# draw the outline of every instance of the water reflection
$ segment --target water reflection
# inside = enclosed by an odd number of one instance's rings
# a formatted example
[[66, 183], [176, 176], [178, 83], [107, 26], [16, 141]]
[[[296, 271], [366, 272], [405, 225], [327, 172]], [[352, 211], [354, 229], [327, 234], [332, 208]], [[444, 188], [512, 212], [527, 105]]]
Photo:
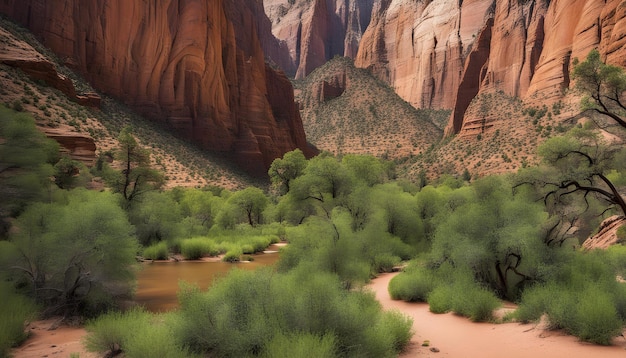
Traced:
[[176, 308], [178, 304], [177, 295], [180, 281], [196, 284], [202, 289], [206, 289], [211, 284], [215, 278], [225, 274], [231, 269], [236, 267], [241, 269], [252, 270], [256, 268], [273, 264], [279, 259], [277, 251], [279, 247], [269, 246], [270, 252], [253, 256], [255, 261], [236, 263], [192, 261], [170, 262], [161, 262], [145, 263], [137, 275], [138, 286], [135, 298], [135, 302], [153, 312], [165, 312]]

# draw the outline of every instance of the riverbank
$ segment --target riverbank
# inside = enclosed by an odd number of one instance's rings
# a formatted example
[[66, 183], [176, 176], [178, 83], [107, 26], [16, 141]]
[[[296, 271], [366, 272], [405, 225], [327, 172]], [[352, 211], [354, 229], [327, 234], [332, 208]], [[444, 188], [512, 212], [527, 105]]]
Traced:
[[[428, 305], [423, 303], [413, 303], [391, 300], [387, 289], [389, 281], [398, 273], [382, 274], [368, 285], [373, 291], [385, 309], [396, 309], [414, 318], [413, 328], [415, 333], [408, 348], [400, 357], [425, 357], [498, 358], [504, 356], [511, 358], [545, 357], [558, 358], [585, 358], [589, 357], [622, 358], [626, 356], [626, 339], [622, 337], [615, 338], [613, 346], [605, 347], [582, 342], [575, 337], [567, 335], [560, 331], [551, 331], [543, 329], [541, 325], [512, 323], [495, 324], [491, 323], [474, 323], [465, 318], [452, 314], [433, 314], [428, 309]], [[84, 328], [60, 325], [55, 329], [49, 330], [58, 324], [58, 318], [30, 323], [28, 329], [32, 334], [25, 343], [11, 352], [15, 358], [56, 357], [70, 357], [72, 353], [78, 353], [81, 358], [94, 358], [98, 356], [87, 352], [81, 344], [81, 338], [87, 334]], [[428, 346], [421, 346], [426, 341], [430, 341]]]
[[[396, 309], [412, 317], [414, 321], [413, 328], [415, 333], [408, 348], [400, 357], [430, 357], [497, 358], [505, 356], [509, 358], [547, 357], [556, 358], [585, 358], [589, 357], [622, 358], [626, 356], [626, 339], [622, 337], [615, 338], [612, 346], [605, 347], [582, 342], [575, 337], [567, 335], [560, 331], [551, 331], [543, 329], [541, 325], [535, 324], [505, 323], [500, 324], [486, 323], [474, 323], [465, 318], [451, 313], [445, 314], [432, 314], [425, 303], [410, 303], [392, 300], [387, 290], [389, 281], [398, 273], [382, 274], [371, 282], [369, 286], [385, 309]], [[428, 347], [422, 346], [424, 341], [429, 341]]]

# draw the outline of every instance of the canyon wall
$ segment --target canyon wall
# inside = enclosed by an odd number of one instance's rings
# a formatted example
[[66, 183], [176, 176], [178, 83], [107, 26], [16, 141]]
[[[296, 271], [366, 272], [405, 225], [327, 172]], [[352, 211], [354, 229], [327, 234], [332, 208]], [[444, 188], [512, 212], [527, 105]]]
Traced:
[[453, 110], [446, 134], [461, 133], [463, 126], [482, 119], [467, 117], [466, 110], [474, 98], [480, 94], [497, 91], [537, 104], [551, 103], [560, 99], [570, 84], [570, 74], [574, 57], [583, 60], [591, 49], [598, 48], [606, 62], [626, 67], [626, 0], [526, 0], [466, 0], [462, 1], [430, 0], [380, 0], [375, 3], [370, 25], [363, 35], [355, 62], [357, 66], [371, 69], [373, 73], [392, 86], [401, 97], [417, 108], [447, 108]]
[[400, 97], [418, 108], [452, 108], [454, 104], [454, 96], [461, 80], [465, 61], [478, 35], [493, 11], [493, 0], [437, 1], [380, 0], [374, 9], [370, 26], [364, 34], [355, 62], [358, 67], [369, 68], [381, 79], [391, 85]]
[[271, 21], [274, 35], [287, 46], [289, 54], [288, 65], [284, 68], [287, 73], [298, 79], [304, 78], [312, 71], [336, 55], [353, 58], [356, 56], [363, 33], [369, 25], [373, 6], [377, 0], [264, 0], [265, 11]]
[[86, 2], [78, 0], [60, 0], [52, 2], [43, 0], [7, 0], [0, 3], [0, 11], [27, 27], [58, 55], [61, 60], [77, 70], [96, 88], [125, 102], [150, 119], [161, 121], [205, 148], [232, 153], [251, 172], [264, 173], [273, 159], [297, 147], [309, 154], [299, 113], [293, 98], [293, 91], [287, 77], [266, 65], [264, 50], [275, 51], [274, 56], [280, 59], [281, 44], [272, 41], [269, 21], [258, 21], [262, 7], [258, 1], [236, 0], [162, 0], [146, 2], [97, 0]]

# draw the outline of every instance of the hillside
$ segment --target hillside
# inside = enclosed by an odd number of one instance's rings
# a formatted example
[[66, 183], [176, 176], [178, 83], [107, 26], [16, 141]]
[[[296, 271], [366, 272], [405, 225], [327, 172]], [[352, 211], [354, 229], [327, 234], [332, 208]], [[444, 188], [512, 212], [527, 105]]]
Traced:
[[417, 110], [400, 98], [387, 85], [376, 79], [367, 70], [355, 68], [350, 58], [336, 57], [324, 65], [318, 68], [303, 80], [294, 82], [296, 100], [300, 103], [303, 122], [308, 141], [320, 149], [337, 154], [344, 153], [369, 154], [390, 159], [397, 159], [416, 155], [438, 142], [442, 137], [442, 129], [449, 115], [448, 111]]
[[[92, 164], [97, 156], [115, 148], [118, 144], [116, 139], [122, 127], [131, 124], [139, 141], [151, 150], [153, 166], [166, 174], [166, 187], [183, 186], [198, 186], [213, 185], [228, 188], [239, 188], [250, 185], [255, 181], [221, 154], [208, 152], [178, 138], [169, 131], [156, 124], [141, 117], [126, 106], [103, 94], [95, 94], [95, 90], [79, 76], [58, 62], [58, 58], [37, 41], [31, 33], [5, 19], [0, 19], [0, 100], [8, 106], [32, 113], [41, 129], [61, 142], [75, 142], [78, 137], [84, 147], [64, 149], [76, 159]], [[47, 77], [67, 78], [76, 92], [89, 94], [95, 98], [96, 107], [81, 105], [54, 86], [51, 80], [34, 79], [14, 65], [7, 65], [7, 57], [19, 57], [21, 66], [40, 66], [47, 63], [54, 72]]]

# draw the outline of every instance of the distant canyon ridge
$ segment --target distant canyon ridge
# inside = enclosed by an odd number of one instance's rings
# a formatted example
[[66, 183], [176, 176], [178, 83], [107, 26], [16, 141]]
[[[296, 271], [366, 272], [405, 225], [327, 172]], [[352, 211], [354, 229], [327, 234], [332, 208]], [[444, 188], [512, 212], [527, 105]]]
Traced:
[[447, 134], [469, 134], [478, 118], [466, 111], [472, 100], [481, 94], [497, 91], [532, 103], [549, 104], [558, 101], [569, 86], [573, 58], [583, 59], [591, 49], [597, 48], [605, 62], [626, 67], [626, 0], [233, 0], [85, 1], [5, 0], [0, 3], [0, 12], [27, 27], [66, 64], [80, 72], [96, 89], [124, 101], [148, 118], [163, 122], [205, 148], [232, 153], [244, 167], [253, 172], [264, 172], [275, 157], [298, 147], [311, 156], [315, 150], [308, 146], [289, 76], [303, 78], [336, 55], [351, 57], [357, 67], [366, 68], [393, 88], [399, 96], [416, 108], [451, 109], [452, 113], [446, 129]]

